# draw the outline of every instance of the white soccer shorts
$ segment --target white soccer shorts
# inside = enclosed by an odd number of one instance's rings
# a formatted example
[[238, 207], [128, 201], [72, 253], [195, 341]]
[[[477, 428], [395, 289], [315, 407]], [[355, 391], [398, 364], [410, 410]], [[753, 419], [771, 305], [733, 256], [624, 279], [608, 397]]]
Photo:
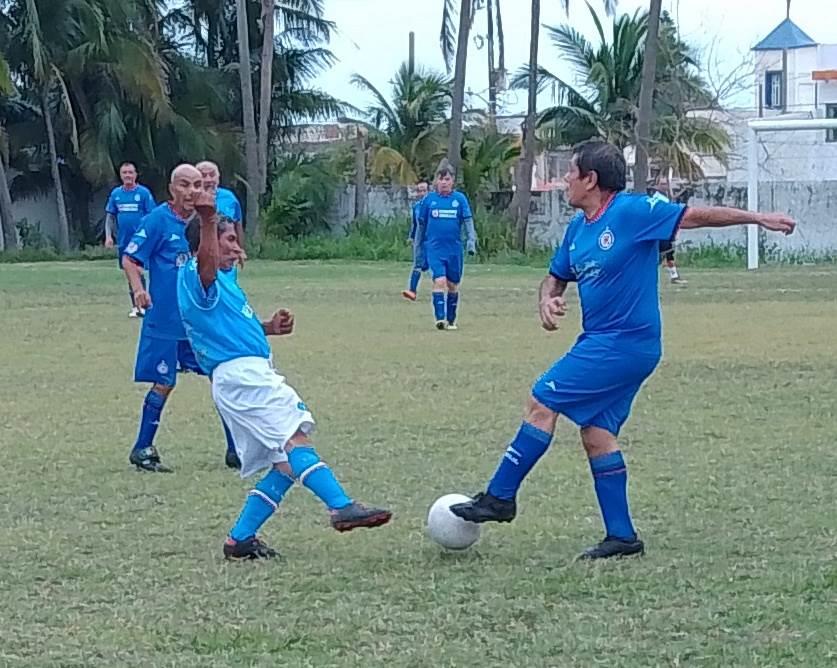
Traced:
[[270, 360], [258, 357], [242, 357], [218, 365], [212, 375], [212, 396], [221, 415], [231, 431], [241, 463], [241, 477], [246, 478], [261, 470], [288, 460], [284, 448], [290, 438], [298, 431], [309, 433], [313, 431], [315, 423], [312, 415], [297, 393], [273, 367]]

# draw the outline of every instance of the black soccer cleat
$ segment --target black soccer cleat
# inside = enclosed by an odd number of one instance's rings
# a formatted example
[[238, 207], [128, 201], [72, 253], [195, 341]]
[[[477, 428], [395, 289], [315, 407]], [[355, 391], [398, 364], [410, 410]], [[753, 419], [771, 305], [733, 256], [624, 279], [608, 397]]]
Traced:
[[358, 528], [373, 528], [387, 524], [393, 518], [390, 510], [368, 507], [360, 503], [354, 502], [343, 508], [331, 511], [331, 527], [340, 532], [346, 532]]
[[619, 558], [627, 556], [641, 556], [644, 552], [644, 543], [636, 536], [631, 539], [626, 539], [607, 536], [600, 543], [585, 550], [578, 558], [580, 560], [596, 560], [614, 558]]
[[225, 463], [228, 468], [241, 470], [241, 462], [237, 452], [233, 451], [227, 451], [225, 457]]
[[452, 505], [450, 509], [453, 514], [467, 521], [475, 523], [496, 522], [510, 522], [516, 517], [516, 503], [515, 499], [507, 500], [500, 499], [486, 492], [477, 494], [471, 501]]
[[161, 473], [170, 473], [174, 471], [171, 468], [163, 465], [157, 450], [153, 445], [145, 448], [132, 450], [129, 457], [129, 462], [134, 465], [140, 470]]
[[244, 560], [267, 559], [275, 558], [281, 556], [278, 552], [268, 546], [256, 536], [251, 537], [240, 541], [237, 541], [228, 537], [224, 543], [223, 550], [224, 557], [228, 560]]

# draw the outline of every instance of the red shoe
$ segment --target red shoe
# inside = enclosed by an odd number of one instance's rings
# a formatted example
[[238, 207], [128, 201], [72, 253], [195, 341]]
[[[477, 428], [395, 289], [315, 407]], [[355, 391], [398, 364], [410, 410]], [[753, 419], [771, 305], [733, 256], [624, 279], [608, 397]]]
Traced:
[[408, 290], [403, 290], [401, 293], [402, 297], [410, 301], [414, 302], [417, 300], [417, 296], [415, 292]]

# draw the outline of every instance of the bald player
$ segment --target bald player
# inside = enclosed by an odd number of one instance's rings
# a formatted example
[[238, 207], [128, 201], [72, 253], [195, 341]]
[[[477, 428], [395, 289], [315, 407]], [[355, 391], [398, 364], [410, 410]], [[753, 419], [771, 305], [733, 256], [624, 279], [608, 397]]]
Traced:
[[[171, 472], [170, 468], [162, 464], [154, 440], [165, 404], [175, 386], [178, 372], [192, 371], [204, 375], [187, 340], [177, 304], [177, 277], [179, 268], [188, 262], [191, 255], [186, 233], [188, 221], [195, 215], [195, 199], [203, 190], [203, 175], [194, 165], [181, 164], [172, 171], [169, 184], [170, 200], [158, 206], [142, 219], [125, 250], [123, 266], [134, 293], [137, 306], [146, 310], [137, 351], [134, 380], [139, 383], [150, 383], [151, 387], [145, 397], [137, 439], [129, 456], [130, 463], [142, 470], [154, 472]], [[142, 281], [143, 268], [149, 273], [150, 286], [148, 292]], [[237, 462], [227, 462], [228, 466], [241, 465]]]

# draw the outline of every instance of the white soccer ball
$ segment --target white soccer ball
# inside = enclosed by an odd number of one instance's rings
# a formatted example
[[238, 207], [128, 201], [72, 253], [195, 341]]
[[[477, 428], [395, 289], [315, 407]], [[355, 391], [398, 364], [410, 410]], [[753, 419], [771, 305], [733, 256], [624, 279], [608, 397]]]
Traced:
[[443, 548], [451, 550], [463, 550], [474, 544], [479, 538], [481, 528], [479, 524], [466, 521], [453, 514], [450, 509], [451, 505], [472, 501], [470, 497], [460, 494], [447, 494], [436, 500], [430, 508], [427, 520], [427, 532], [431, 539]]

